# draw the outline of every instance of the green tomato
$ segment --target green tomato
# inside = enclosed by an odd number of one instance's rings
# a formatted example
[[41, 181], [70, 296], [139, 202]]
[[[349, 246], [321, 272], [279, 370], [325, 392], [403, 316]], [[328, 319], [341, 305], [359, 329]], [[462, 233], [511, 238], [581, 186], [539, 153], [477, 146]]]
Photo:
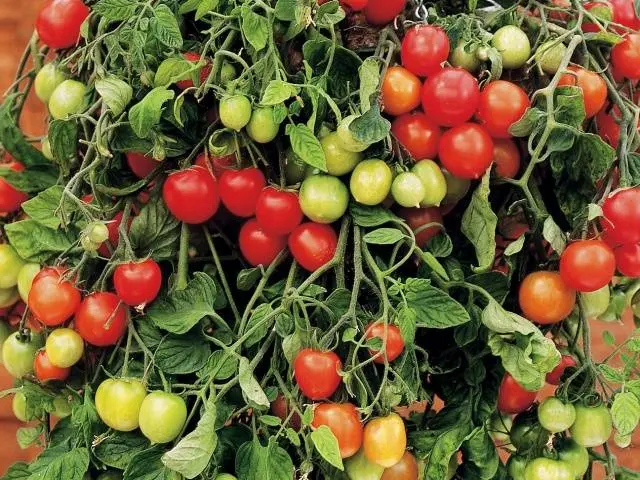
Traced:
[[12, 288], [0, 289], [0, 308], [4, 308], [9, 307], [15, 304], [20, 298], [20, 297], [17, 287], [10, 287]]
[[575, 405], [576, 419], [570, 430], [571, 436], [577, 444], [587, 448], [597, 447], [605, 443], [609, 438], [612, 432], [612, 419], [610, 411], [606, 406], [602, 405], [590, 407], [591, 406]]
[[488, 430], [491, 437], [492, 437], [496, 444], [503, 445], [510, 443], [510, 437], [509, 433], [513, 424], [513, 420], [510, 415], [502, 414], [495, 412], [488, 421]]
[[312, 221], [325, 224], [332, 223], [342, 217], [346, 211], [349, 199], [349, 192], [345, 184], [339, 179], [335, 177], [327, 175], [312, 175], [304, 180], [299, 191], [299, 196], [300, 206], [304, 214]]
[[125, 432], [135, 430], [139, 425], [139, 415], [141, 406], [143, 401], [146, 396], [146, 391], [142, 383], [136, 379], [107, 379], [101, 383], [96, 392], [95, 397], [95, 403], [97, 412], [102, 421], [108, 426], [115, 430]]
[[8, 244], [0, 244], [0, 288], [4, 289], [16, 286], [18, 282], [18, 276], [21, 269], [26, 263], [18, 254], [12, 246]]
[[559, 459], [570, 465], [576, 479], [582, 479], [589, 467], [589, 454], [586, 448], [577, 444], [574, 440], [567, 438], [562, 440], [555, 450], [557, 450]]
[[336, 132], [341, 143], [342, 148], [350, 152], [361, 152], [365, 150], [369, 147], [369, 144], [357, 140], [350, 131], [350, 124], [358, 117], [355, 115], [349, 115], [342, 120], [338, 127]]
[[469, 190], [470, 186], [470, 180], [457, 177], [446, 170], [442, 168], [442, 172], [446, 180], [446, 188], [447, 192], [442, 202], [443, 205], [456, 205], [461, 199], [465, 197]]
[[66, 418], [72, 414], [73, 403], [69, 399], [69, 398], [63, 395], [59, 395], [54, 398], [53, 402], [54, 410], [52, 413], [55, 417], [62, 418]]
[[215, 480], [237, 480], [237, 477], [227, 473], [222, 473], [224, 474], [220, 474], [215, 477]]
[[67, 78], [63, 71], [59, 70], [54, 63], [50, 63], [43, 66], [37, 74], [34, 83], [34, 88], [36, 95], [43, 103], [47, 103], [55, 89]]
[[524, 474], [524, 480], [575, 480], [571, 466], [563, 461], [558, 461], [546, 458], [536, 458], [527, 464]]
[[351, 193], [356, 201], [364, 205], [372, 206], [380, 204], [386, 199], [390, 192], [393, 179], [393, 174], [389, 166], [383, 160], [372, 159], [362, 161], [357, 165], [352, 173], [350, 181], [350, 187]]
[[250, 121], [252, 112], [250, 99], [243, 95], [234, 95], [222, 99], [219, 106], [219, 113], [220, 119], [223, 125], [236, 131], [242, 130]]
[[614, 290], [611, 296], [609, 304], [605, 312], [598, 317], [599, 320], [607, 322], [616, 322], [621, 319], [622, 316], [627, 304], [624, 292]]
[[478, 48], [468, 48], [468, 44], [465, 44], [461, 41], [451, 53], [449, 57], [449, 62], [455, 67], [462, 68], [472, 73], [477, 71], [481, 62], [476, 53]]
[[616, 446], [620, 448], [626, 448], [630, 446], [632, 441], [632, 436], [633, 435], [629, 434], [624, 435], [617, 432], [614, 433], [614, 437], [613, 439]]
[[81, 359], [84, 352], [84, 342], [81, 336], [75, 330], [68, 328], [59, 328], [52, 331], [47, 338], [45, 349], [50, 362], [55, 366], [62, 368], [69, 368], [77, 363]]
[[149, 394], [144, 399], [140, 408], [139, 417], [140, 430], [151, 442], [161, 444], [173, 441], [180, 433], [186, 421], [187, 415], [187, 408], [183, 399], [178, 395], [165, 392], [157, 391]]
[[325, 155], [327, 171], [330, 175], [339, 176], [345, 175], [353, 170], [358, 163], [362, 160], [362, 154], [358, 152], [351, 152], [343, 148], [341, 139], [336, 132], [332, 132], [321, 138], [320, 143], [323, 149]]
[[517, 27], [512, 25], [507, 25], [495, 32], [492, 40], [492, 44], [501, 54], [504, 68], [511, 69], [516, 69], [524, 66], [531, 54], [531, 47], [529, 39], [524, 31]]
[[48, 160], [53, 161], [54, 157], [51, 149], [51, 145], [48, 137], [44, 137], [41, 144], [41, 150], [43, 154]]
[[423, 183], [426, 193], [420, 204], [421, 207], [439, 206], [446, 196], [447, 192], [447, 181], [440, 167], [432, 160], [421, 160], [414, 165], [411, 172], [417, 175]]
[[509, 459], [506, 466], [508, 473], [512, 480], [524, 480], [525, 470], [527, 465], [527, 461], [526, 457], [512, 454]]
[[2, 362], [9, 374], [16, 378], [21, 378], [26, 375], [34, 373], [33, 365], [35, 356], [38, 350], [42, 345], [42, 338], [38, 335], [33, 334], [24, 342], [20, 337], [19, 332], [14, 332], [4, 341], [2, 349]]
[[552, 433], [559, 433], [569, 429], [576, 419], [576, 414], [574, 406], [570, 404], [566, 404], [556, 397], [549, 397], [539, 404], [537, 411], [539, 423], [547, 430]]
[[286, 159], [285, 172], [285, 177], [289, 185], [290, 184], [296, 184], [302, 182], [309, 174], [312, 168], [302, 160], [299, 156], [294, 153], [292, 149], [288, 149], [285, 155]]
[[6, 322], [2, 321], [0, 321], [0, 365], [2, 362], [2, 346], [11, 333], [11, 330], [9, 326]]
[[606, 312], [609, 306], [611, 295], [609, 285], [605, 285], [605, 286], [593, 292], [585, 293], [581, 293], [583, 301], [584, 313], [587, 319], [597, 319]]
[[223, 61], [220, 72], [220, 81], [222, 86], [225, 86], [235, 79], [237, 78], [237, 73], [235, 67], [230, 63], [226, 61]]
[[556, 73], [560, 67], [567, 50], [567, 47], [562, 43], [555, 40], [550, 40], [539, 46], [536, 52], [536, 58], [540, 66], [545, 73], [552, 75]]
[[347, 459], [345, 463], [345, 470], [349, 479], [352, 480], [380, 480], [384, 472], [385, 468], [375, 463], [369, 461], [364, 454], [364, 449], [360, 449], [355, 455]]
[[20, 270], [18, 274], [17, 283], [18, 291], [20, 296], [25, 303], [29, 302], [28, 301], [28, 296], [31, 289], [31, 286], [34, 278], [40, 270], [40, 265], [35, 263], [26, 263]]
[[15, 417], [19, 420], [23, 422], [27, 422], [32, 420], [33, 416], [28, 414], [27, 409], [27, 402], [26, 397], [23, 392], [18, 391], [14, 396], [12, 400], [12, 410]]
[[255, 142], [263, 144], [268, 143], [275, 139], [279, 131], [280, 125], [274, 121], [274, 116], [273, 107], [259, 107], [253, 110], [249, 123], [246, 126], [246, 130], [250, 138], [254, 140]]
[[401, 172], [393, 181], [391, 191], [394, 201], [404, 207], [419, 207], [426, 194], [425, 187], [419, 176], [411, 172]]
[[86, 91], [86, 87], [83, 83], [73, 80], [64, 80], [53, 92], [48, 103], [50, 115], [55, 119], [65, 119], [70, 115], [82, 113], [85, 109], [87, 105], [85, 97]]
[[529, 410], [519, 414], [515, 418], [510, 433], [511, 443], [519, 453], [524, 454], [531, 451], [536, 451], [545, 445], [548, 435], [538, 421], [537, 416], [537, 412]]

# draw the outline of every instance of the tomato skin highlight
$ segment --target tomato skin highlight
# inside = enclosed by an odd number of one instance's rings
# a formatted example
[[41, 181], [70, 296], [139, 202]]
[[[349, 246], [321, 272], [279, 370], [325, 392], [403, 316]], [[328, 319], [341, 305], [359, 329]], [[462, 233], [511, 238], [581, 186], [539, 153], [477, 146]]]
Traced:
[[267, 187], [262, 190], [257, 200], [256, 211], [256, 219], [258, 223], [265, 232], [272, 235], [286, 235], [292, 232], [303, 220], [303, 215], [297, 192], [279, 190], [273, 187]]
[[497, 407], [500, 412], [508, 414], [515, 414], [523, 412], [529, 408], [534, 402], [537, 396], [537, 392], [532, 392], [525, 389], [508, 373], [505, 373], [500, 385], [498, 395], [498, 400]]
[[492, 164], [494, 143], [486, 129], [479, 125], [471, 123], [464, 123], [445, 132], [440, 140], [439, 149], [439, 158], [442, 164], [449, 172], [458, 177], [466, 179], [479, 179]]
[[115, 294], [108, 292], [97, 292], [91, 294], [84, 298], [76, 312], [75, 319], [75, 329], [85, 341], [95, 346], [106, 346], [115, 345], [127, 328], [127, 312], [126, 308], [121, 301]]
[[621, 75], [631, 80], [640, 80], [640, 34], [636, 33], [632, 33], [625, 36], [624, 40], [612, 48], [611, 55], [611, 63], [614, 69]]
[[576, 478], [573, 471], [568, 463], [540, 457], [533, 460], [528, 463], [524, 472], [524, 480], [573, 480]]
[[239, 217], [249, 218], [255, 215], [258, 198], [260, 194], [266, 185], [266, 180], [263, 173], [258, 169], [254, 167], [251, 167], [239, 170], [228, 170], [223, 173], [220, 179], [219, 186], [220, 195], [223, 205], [233, 214]]
[[315, 407], [312, 426], [316, 429], [323, 425], [327, 426], [332, 432], [338, 441], [341, 457], [344, 459], [352, 456], [359, 451], [363, 441], [363, 426], [360, 420], [360, 416], [355, 406], [350, 403], [321, 403]]
[[481, 123], [493, 138], [511, 138], [509, 130], [512, 125], [522, 118], [523, 115], [530, 106], [530, 101], [525, 91], [517, 85], [511, 82], [501, 80], [497, 80], [490, 83], [484, 87], [480, 95], [478, 111], [477, 115]]
[[36, 354], [34, 361], [34, 371], [36, 376], [40, 382], [46, 382], [52, 380], [65, 381], [68, 377], [70, 373], [70, 368], [61, 368], [56, 366], [51, 363], [47, 355], [46, 351], [42, 350]]
[[449, 40], [445, 32], [439, 27], [428, 25], [417, 25], [407, 31], [402, 42], [401, 53], [402, 65], [411, 72], [422, 77], [427, 77], [437, 72], [442, 68], [442, 64], [448, 59], [450, 48]]
[[286, 248], [287, 240], [285, 236], [267, 234], [258, 223], [255, 218], [248, 220], [242, 227], [239, 234], [239, 246], [242, 254], [249, 264], [253, 266], [263, 265], [267, 266], [271, 264], [282, 250]]
[[415, 161], [426, 159], [434, 159], [438, 154], [438, 147], [442, 134], [440, 127], [434, 121], [430, 119], [422, 112], [417, 112], [398, 116], [392, 123], [392, 127], [391, 131], [400, 144], [408, 151]]
[[162, 281], [162, 273], [158, 264], [150, 258], [139, 262], [130, 262], [118, 265], [115, 269], [113, 279], [116, 292], [119, 298], [128, 305], [134, 307], [147, 304], [153, 301], [157, 296], [160, 290]]
[[82, 0], [48, 0], [43, 6], [37, 16], [35, 26], [38, 36], [43, 43], [54, 49], [58, 49], [69, 48], [76, 44], [79, 38], [81, 25], [89, 15], [90, 11], [88, 7], [84, 4]]
[[585, 105], [585, 110], [586, 118], [591, 118], [598, 114], [604, 107], [607, 99], [607, 88], [606, 83], [602, 77], [596, 73], [577, 66], [569, 66], [567, 69], [573, 73], [564, 74], [560, 79], [558, 86], [576, 86], [581, 89]]
[[209, 171], [199, 165], [170, 174], [163, 185], [163, 198], [170, 212], [179, 220], [189, 224], [200, 224], [212, 218], [218, 210], [220, 199], [217, 181]]
[[560, 274], [565, 284], [571, 288], [581, 292], [593, 292], [609, 284], [616, 270], [616, 262], [613, 250], [602, 240], [582, 240], [570, 243], [561, 256], [560, 265]]
[[35, 276], [29, 293], [28, 302], [29, 307], [39, 321], [48, 326], [56, 326], [62, 324], [75, 313], [79, 306], [81, 301], [80, 291], [68, 280], [62, 280], [65, 270], [59, 267], [49, 267], [43, 269]]
[[430, 76], [425, 83], [422, 90], [422, 106], [425, 114], [440, 126], [451, 127], [457, 126], [471, 119], [478, 107], [480, 99], [480, 92], [477, 80], [466, 70], [459, 68], [445, 68]]
[[[0, 177], [0, 212], [12, 213], [20, 210], [22, 204], [29, 198], [27, 194], [18, 190], [5, 180], [4, 178]], [[25, 168], [23, 164], [14, 160], [13, 160], [8, 163], [0, 164], [0, 168], [4, 169], [7, 168], [17, 172], [22, 172]]]
[[382, 97], [382, 102], [385, 112], [391, 115], [396, 116], [411, 112], [419, 106], [421, 101], [420, 94], [422, 87], [422, 83], [418, 77], [402, 66], [391, 66], [388, 69], [383, 80], [381, 93]]
[[573, 367], [577, 366], [577, 363], [573, 357], [568, 355], [562, 355], [560, 363], [550, 372], [546, 376], [546, 382], [552, 385], [558, 385], [561, 383], [561, 379], [564, 372], [567, 367]]
[[307, 348], [299, 352], [296, 356], [293, 363], [294, 375], [295, 380], [301, 391], [306, 397], [312, 400], [319, 400], [330, 397], [335, 392], [342, 381], [339, 371], [342, 369], [342, 363], [338, 355], [331, 351], [323, 351]]
[[[385, 348], [386, 358], [388, 362], [391, 362], [398, 358], [402, 353], [404, 349], [404, 342], [401, 335], [400, 330], [396, 325], [386, 325], [378, 322], [369, 324], [366, 328], [366, 335], [368, 339], [379, 338], [382, 340], [386, 337], [386, 344]], [[379, 354], [380, 350], [369, 349], [370, 356], [378, 355], [374, 359], [374, 363], [385, 364], [385, 354]], [[386, 336], [385, 333], [385, 327], [386, 329]]]
[[374, 25], [381, 25], [386, 24], [394, 20], [394, 18], [404, 10], [407, 0], [370, 0], [365, 8], [365, 15], [368, 23]]
[[405, 424], [401, 417], [397, 413], [392, 413], [387, 416], [375, 418], [367, 423], [364, 429], [363, 449], [366, 457], [370, 461], [386, 468], [392, 467], [401, 460], [405, 452], [407, 441]]
[[493, 159], [495, 166], [495, 171], [498, 176], [505, 178], [515, 178], [520, 170], [521, 159], [520, 158], [520, 152], [515, 142], [511, 139], [494, 139]]
[[539, 271], [528, 274], [521, 284], [519, 292], [519, 303], [524, 316], [534, 323], [544, 325], [555, 324], [565, 319], [572, 311], [576, 302], [576, 294], [575, 290], [567, 286], [558, 272]]
[[334, 258], [337, 249], [338, 239], [336, 234], [332, 227], [328, 225], [311, 222], [306, 222], [297, 227], [290, 235], [288, 241], [289, 248], [295, 260], [307, 271], [314, 272], [328, 263]]

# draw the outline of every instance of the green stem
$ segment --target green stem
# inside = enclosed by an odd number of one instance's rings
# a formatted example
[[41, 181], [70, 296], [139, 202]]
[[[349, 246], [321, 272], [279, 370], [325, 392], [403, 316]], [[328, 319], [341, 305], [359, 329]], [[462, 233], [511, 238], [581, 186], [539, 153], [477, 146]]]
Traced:
[[181, 230], [179, 249], [179, 253], [177, 271], [176, 290], [180, 291], [186, 289], [188, 282], [188, 259], [189, 237], [189, 228], [188, 224], [183, 222]]
[[236, 304], [221, 263], [219, 256], [208, 227], [203, 226], [203, 230], [206, 239], [220, 280], [226, 295], [227, 299], [232, 310], [237, 324], [241, 321], [241, 316]]

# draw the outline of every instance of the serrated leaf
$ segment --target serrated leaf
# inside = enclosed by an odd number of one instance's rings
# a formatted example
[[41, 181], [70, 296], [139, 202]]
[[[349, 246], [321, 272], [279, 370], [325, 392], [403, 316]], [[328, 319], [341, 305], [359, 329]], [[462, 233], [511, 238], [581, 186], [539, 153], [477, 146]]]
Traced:
[[637, 426], [640, 420], [640, 400], [631, 392], [619, 392], [615, 397], [611, 407], [611, 414], [614, 426], [619, 434], [624, 435], [631, 434]]
[[264, 92], [260, 104], [267, 106], [271, 106], [280, 104], [299, 93], [297, 87], [281, 80], [272, 80], [267, 86]]
[[410, 278], [406, 280], [405, 291], [405, 297], [407, 302], [407, 306], [415, 312], [418, 327], [442, 329], [464, 324], [470, 320], [470, 316], [463, 306], [443, 291], [431, 285], [429, 280], [423, 279]]
[[159, 41], [165, 45], [172, 48], [179, 49], [182, 47], [183, 41], [176, 15], [171, 10], [166, 4], [159, 4], [154, 9], [154, 16], [151, 20], [151, 24]]
[[126, 20], [132, 17], [141, 4], [130, 0], [101, 0], [92, 6], [92, 11], [109, 22]]
[[256, 13], [247, 6], [246, 5], [242, 7], [241, 13], [242, 23], [241, 27], [244, 35], [248, 42], [258, 51], [262, 50], [267, 44], [270, 32], [269, 20], [263, 16]]
[[148, 138], [152, 128], [156, 126], [159, 122], [162, 114], [164, 104], [175, 97], [175, 92], [169, 90], [164, 87], [157, 87], [152, 90], [138, 103], [131, 108], [128, 115], [131, 126], [136, 135], [141, 138]]
[[97, 80], [95, 84], [95, 88], [111, 111], [114, 116], [119, 116], [125, 109], [131, 100], [133, 95], [133, 90], [131, 86], [124, 81], [114, 76], [109, 75], [105, 78]]

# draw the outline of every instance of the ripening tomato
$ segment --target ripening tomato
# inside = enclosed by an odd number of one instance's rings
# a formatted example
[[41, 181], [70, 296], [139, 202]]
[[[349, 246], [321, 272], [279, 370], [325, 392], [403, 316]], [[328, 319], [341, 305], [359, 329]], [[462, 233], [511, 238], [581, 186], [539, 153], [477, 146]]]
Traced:
[[598, 135], [612, 147], [616, 149], [619, 143], [621, 127], [618, 121], [621, 120], [621, 116], [619, 108], [616, 105], [613, 109], [604, 108], [596, 116]]
[[599, 446], [605, 443], [609, 438], [612, 432], [612, 417], [610, 411], [605, 405], [590, 406], [575, 404], [576, 420], [570, 428], [571, 437], [577, 444], [587, 448], [591, 448]]
[[81, 298], [80, 292], [70, 280], [64, 278], [66, 271], [58, 267], [53, 268], [49, 267], [42, 270], [35, 276], [29, 293], [28, 304], [30, 309], [39, 321], [48, 326], [56, 326], [61, 324], [73, 315], [80, 304]]
[[105, 424], [117, 431], [127, 432], [137, 429], [139, 425], [139, 415], [141, 406], [146, 396], [146, 391], [141, 381], [134, 379], [120, 379], [108, 378], [101, 383], [95, 393], [95, 404], [98, 415]]
[[519, 86], [511, 82], [501, 80], [497, 80], [490, 83], [484, 87], [480, 95], [478, 111], [478, 117], [481, 123], [493, 138], [507, 138], [511, 137], [509, 130], [511, 126], [519, 120], [530, 106], [530, 101], [525, 91]]
[[338, 355], [331, 351], [323, 351], [307, 348], [300, 351], [296, 356], [293, 363], [294, 377], [303, 395], [312, 400], [318, 400], [330, 397], [335, 392], [342, 381], [342, 379], [339, 373], [342, 368], [342, 363]]
[[280, 235], [273, 235], [264, 231], [255, 218], [251, 218], [242, 227], [239, 234], [239, 247], [242, 254], [245, 259], [250, 265], [255, 266], [262, 265], [267, 266], [271, 264], [282, 250], [287, 247], [287, 240], [286, 236]]
[[436, 26], [421, 24], [410, 28], [406, 33], [402, 42], [401, 53], [402, 65], [416, 75], [423, 77], [427, 77], [439, 71], [449, 55], [450, 47], [449, 40], [445, 32], [442, 28]]
[[401, 460], [405, 452], [407, 441], [406, 430], [403, 419], [397, 413], [392, 413], [384, 417], [379, 417], [369, 421], [364, 429], [363, 448], [366, 456], [368, 460], [389, 469]]
[[515, 414], [520, 413], [528, 409], [534, 402], [537, 396], [537, 392], [532, 392], [525, 389], [508, 373], [505, 373], [500, 385], [498, 395], [498, 400], [497, 407], [500, 412], [510, 414]]
[[[49, 100], [55, 88], [68, 78], [65, 72], [60, 69], [58, 69], [55, 63], [48, 63], [41, 68], [36, 75], [34, 82], [34, 88], [36, 95], [45, 105]], [[43, 142], [43, 154], [51, 160], [53, 156], [45, 154], [44, 141]], [[50, 152], [50, 144], [47, 137], [46, 142], [49, 146], [49, 154]]]
[[615, 272], [616, 264], [614, 253], [610, 247], [602, 240], [581, 240], [569, 244], [562, 254], [560, 262], [560, 274], [566, 286], [581, 292], [593, 292], [609, 284]]
[[349, 480], [381, 480], [381, 477], [385, 469], [381, 466], [368, 460], [365, 455], [363, 449], [362, 449], [344, 462], [345, 471]]
[[361, 149], [356, 149], [357, 151], [346, 149], [350, 146], [344, 143], [338, 132], [330, 132], [319, 140], [324, 153], [326, 161], [327, 172], [331, 175], [336, 176], [341, 176], [351, 172], [362, 159]]
[[262, 230], [271, 235], [288, 235], [302, 222], [303, 214], [297, 193], [292, 191], [280, 190], [273, 187], [267, 187], [262, 190], [257, 200], [256, 211], [256, 219]]
[[575, 367], [577, 364], [575, 360], [572, 356], [568, 355], [562, 355], [560, 363], [550, 372], [546, 376], [546, 382], [552, 385], [560, 385], [562, 376], [564, 373], [566, 368], [571, 367]]
[[608, 2], [611, 6], [613, 10], [613, 20], [614, 22], [630, 28], [636, 30], [640, 29], [640, 19], [637, 17], [634, 4], [634, 0], [608, 0]]
[[140, 179], [147, 177], [150, 174], [161, 164], [153, 158], [137, 152], [127, 152], [126, 157], [127, 163], [132, 172]]
[[585, 69], [577, 66], [569, 66], [568, 69], [571, 73], [564, 74], [560, 79], [559, 86], [578, 86], [582, 91], [585, 109], [586, 118], [592, 118], [604, 107], [607, 97], [607, 88], [606, 83], [600, 74]]
[[116, 344], [127, 328], [128, 317], [126, 308], [120, 300], [115, 294], [108, 292], [95, 292], [85, 297], [76, 311], [75, 320], [75, 328], [84, 340], [95, 346], [108, 346]]
[[17, 286], [19, 273], [26, 263], [18, 254], [16, 250], [9, 244], [0, 244], [0, 289], [6, 289]]
[[162, 273], [158, 264], [153, 259], [149, 258], [139, 262], [129, 262], [118, 265], [115, 269], [113, 279], [115, 289], [117, 294], [122, 301], [128, 305], [134, 307], [143, 306], [153, 301], [157, 296], [160, 290], [162, 281]]
[[519, 303], [524, 316], [533, 322], [543, 325], [558, 323], [566, 318], [572, 311], [576, 302], [576, 291], [565, 284], [559, 272], [539, 271], [531, 273], [525, 277], [520, 286], [519, 293]]
[[386, 356], [386, 361], [391, 362], [393, 361], [401, 355], [404, 349], [404, 342], [400, 330], [397, 326], [381, 323], [375, 323], [369, 324], [366, 329], [366, 335], [368, 339], [378, 338], [383, 341], [386, 336], [386, 345], [383, 353], [381, 354], [382, 349], [375, 350], [370, 348], [369, 352], [371, 356], [377, 355], [374, 359], [374, 363], [384, 364]]
[[611, 63], [613, 68], [621, 75], [631, 80], [640, 80], [640, 33], [633, 33], [625, 36], [624, 40], [620, 43], [614, 46], [611, 51]]
[[633, 187], [616, 190], [609, 195], [602, 205], [603, 215], [602, 224], [605, 234], [605, 241], [610, 245], [614, 247], [625, 244], [631, 244], [640, 242], [640, 187]]
[[194, 166], [187, 169], [171, 173], [167, 178], [163, 187], [163, 198], [168, 209], [178, 220], [190, 224], [199, 224], [205, 222], [214, 216], [218, 209], [220, 201], [218, 186], [216, 179], [208, 170], [199, 166]]
[[289, 249], [295, 260], [307, 271], [314, 272], [328, 263], [333, 259], [336, 253], [338, 241], [337, 235], [331, 226], [313, 222], [306, 222], [297, 227], [290, 235], [288, 241]]
[[464, 69], [447, 67], [430, 76], [425, 83], [422, 89], [422, 106], [425, 114], [439, 125], [449, 127], [457, 126], [471, 119], [478, 107], [480, 99], [480, 92], [477, 81], [474, 76]]
[[567, 52], [567, 48], [563, 43], [559, 42], [555, 39], [551, 39], [541, 45], [536, 52], [536, 58], [541, 69], [546, 73], [553, 76], [558, 71]]
[[479, 125], [471, 123], [464, 123], [445, 132], [440, 140], [439, 149], [439, 158], [442, 164], [449, 172], [458, 177], [469, 179], [479, 179], [490, 166], [493, 160], [493, 153], [494, 143], [486, 129]]
[[393, 198], [396, 203], [403, 207], [419, 207], [426, 194], [426, 189], [421, 179], [417, 174], [410, 172], [402, 172], [395, 177], [392, 184], [391, 193]]
[[398, 210], [397, 214], [404, 219], [407, 224], [414, 232], [416, 239], [416, 243], [420, 248], [424, 248], [430, 240], [441, 232], [443, 219], [439, 209], [436, 207], [431, 207], [427, 208], [403, 208]]
[[[2, 177], [0, 177], [0, 212], [11, 213], [18, 211], [23, 203], [29, 198], [27, 194], [18, 190], [14, 187]], [[10, 169], [16, 172], [22, 172], [25, 168], [23, 164], [14, 160], [7, 163], [0, 164], [0, 168], [5, 169]]]
[[65, 381], [68, 377], [70, 373], [70, 368], [63, 368], [53, 365], [50, 361], [45, 350], [41, 350], [36, 355], [34, 362], [34, 370], [36, 376], [40, 382], [46, 382], [52, 380]]
[[567, 438], [556, 441], [556, 449], [558, 453], [558, 458], [571, 466], [576, 479], [582, 479], [588, 470], [590, 464], [589, 453], [586, 448], [577, 444], [573, 439]]
[[283, 394], [279, 393], [276, 398], [271, 404], [271, 412], [280, 419], [284, 423], [288, 420], [289, 423], [284, 425], [291, 426], [295, 431], [299, 431], [302, 425], [302, 420], [299, 414], [295, 411], [293, 411], [289, 403]]
[[449, 56], [449, 63], [455, 67], [463, 68], [471, 73], [476, 72], [480, 66], [481, 62], [477, 54], [478, 48], [474, 45], [470, 43], [466, 43], [460, 40]]
[[438, 147], [442, 133], [438, 125], [421, 112], [402, 115], [393, 120], [391, 130], [393, 134], [398, 141], [416, 161], [426, 159], [432, 159], [436, 157], [438, 153]]
[[81, 359], [84, 352], [84, 345], [83, 340], [77, 332], [69, 328], [59, 328], [52, 331], [47, 338], [45, 346], [46, 352], [49, 360], [54, 366], [62, 368], [69, 368], [77, 363]]
[[187, 408], [184, 400], [180, 396], [168, 392], [156, 391], [150, 393], [145, 397], [140, 406], [139, 417], [139, 426], [141, 431], [145, 437], [155, 444], [163, 444], [173, 441], [181, 432], [185, 424], [187, 417]]
[[498, 176], [505, 178], [515, 178], [520, 169], [520, 152], [515, 142], [511, 139], [494, 139], [493, 160], [495, 167], [495, 171]]
[[351, 175], [349, 187], [353, 198], [359, 203], [364, 205], [373, 206], [380, 204], [387, 198], [390, 192], [393, 179], [393, 173], [390, 167], [383, 160], [375, 159], [369, 159], [361, 162], [356, 166]]
[[340, 4], [349, 8], [353, 11], [359, 11], [364, 9], [367, 5], [369, 0], [340, 0]]
[[447, 192], [447, 180], [442, 170], [438, 164], [432, 160], [420, 160], [412, 167], [411, 172], [418, 176], [424, 188], [425, 193], [420, 202], [420, 207], [428, 207], [439, 206], [446, 196]]
[[[201, 85], [206, 81], [212, 69], [212, 65], [209, 60], [205, 60], [204, 65], [199, 68], [199, 80]], [[194, 63], [198, 63], [201, 59], [201, 55], [196, 52], [183, 52], [183, 58], [188, 61]], [[180, 90], [184, 90], [195, 86], [193, 80], [190, 79], [181, 80], [175, 83]]]
[[406, 450], [401, 460], [391, 467], [386, 468], [380, 480], [418, 480], [419, 476], [419, 468], [415, 456]]
[[60, 120], [66, 119], [72, 115], [78, 114], [83, 112], [87, 106], [87, 97], [86, 99], [87, 86], [80, 82], [69, 79], [64, 81], [56, 87], [51, 96], [48, 103], [49, 112], [52, 118]]
[[384, 111], [391, 115], [396, 116], [410, 112], [420, 105], [420, 95], [422, 84], [418, 77], [402, 66], [391, 66], [388, 69], [383, 80], [381, 92]]
[[47, 0], [38, 14], [35, 25], [38, 36], [42, 42], [51, 48], [58, 49], [69, 48], [76, 44], [79, 38], [81, 25], [89, 15], [90, 11], [82, 0]]
[[365, 16], [368, 23], [374, 25], [381, 25], [386, 24], [394, 20], [396, 16], [400, 14], [404, 10], [407, 0], [369, 0], [365, 9]]
[[354, 405], [350, 403], [323, 403], [315, 406], [312, 426], [316, 429], [323, 425], [327, 426], [332, 432], [338, 441], [341, 456], [343, 459], [353, 456], [361, 447], [363, 439], [363, 426], [361, 422], [359, 413]]
[[231, 213], [237, 216], [246, 218], [255, 215], [258, 197], [259, 197], [266, 184], [266, 180], [262, 171], [254, 167], [250, 167], [238, 170], [228, 170], [223, 173], [220, 179], [219, 185], [220, 195], [222, 202]]
[[552, 433], [558, 433], [563, 432], [573, 425], [576, 417], [575, 409], [573, 405], [569, 403], [565, 403], [557, 397], [548, 397], [539, 404], [537, 410], [538, 419], [542, 427]]
[[[370, 142], [363, 142], [356, 138], [350, 128], [353, 121], [357, 119], [358, 115], [352, 114], [343, 118], [341, 122], [338, 125], [336, 132], [338, 138], [343, 149], [349, 152], [353, 152], [357, 153], [362, 152], [370, 146]], [[302, 162], [307, 168], [312, 166], [307, 165]], [[296, 181], [291, 183], [297, 183]]]
[[[585, 10], [589, 12], [599, 20], [601, 25], [613, 21], [614, 14], [612, 6], [607, 0], [603, 1], [596, 1], [586, 2], [584, 5]], [[582, 25], [582, 31], [589, 33], [594, 33], [599, 32], [604, 29], [596, 24], [585, 20]]]
[[619, 247], [614, 250], [615, 258], [618, 271], [625, 276], [633, 278], [640, 277], [640, 244], [626, 244]]

